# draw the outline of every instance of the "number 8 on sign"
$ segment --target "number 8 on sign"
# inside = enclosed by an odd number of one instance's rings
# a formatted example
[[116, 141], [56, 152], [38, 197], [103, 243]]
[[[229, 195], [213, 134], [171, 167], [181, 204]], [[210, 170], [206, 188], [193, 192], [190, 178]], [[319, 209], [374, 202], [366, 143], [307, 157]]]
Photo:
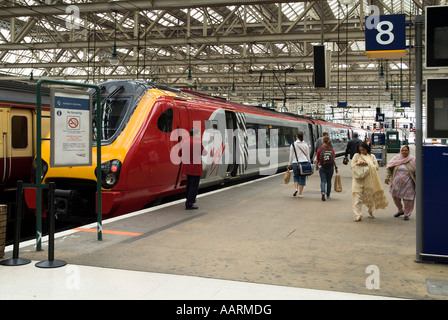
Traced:
[[[366, 53], [368, 57], [372, 59], [383, 58], [401, 58], [406, 56], [406, 16], [401, 14], [399, 15], [386, 15], [366, 17], [366, 27], [365, 31], [366, 47]], [[376, 21], [376, 24], [372, 24], [372, 21]]]
[[[394, 27], [391, 21], [381, 21], [381, 22], [377, 24], [377, 29], [378, 33], [376, 37], [376, 40], [379, 44], [384, 45], [388, 45], [392, 43], [394, 41], [395, 37], [392, 31]], [[388, 38], [386, 39], [388, 40], [383, 40], [383, 35]], [[385, 26], [388, 28], [383, 29], [383, 26]]]

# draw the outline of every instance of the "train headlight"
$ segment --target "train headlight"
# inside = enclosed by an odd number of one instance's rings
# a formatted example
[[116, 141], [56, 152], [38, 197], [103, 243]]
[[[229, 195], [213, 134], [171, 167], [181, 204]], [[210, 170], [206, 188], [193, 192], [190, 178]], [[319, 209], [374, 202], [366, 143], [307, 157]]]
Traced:
[[[102, 187], [106, 189], [110, 189], [118, 183], [120, 173], [122, 165], [120, 160], [115, 159], [101, 164], [102, 174]], [[96, 169], [95, 171], [95, 176], [96, 174]]]
[[107, 174], [104, 180], [107, 185], [113, 185], [111, 186], [115, 185], [116, 181], [116, 178], [114, 174], [112, 173], [108, 174]]
[[[41, 163], [41, 181], [42, 181], [48, 170], [48, 164], [42, 158]], [[36, 157], [33, 161], [32, 168], [32, 177], [33, 183], [36, 183], [37, 171], [37, 164]]]

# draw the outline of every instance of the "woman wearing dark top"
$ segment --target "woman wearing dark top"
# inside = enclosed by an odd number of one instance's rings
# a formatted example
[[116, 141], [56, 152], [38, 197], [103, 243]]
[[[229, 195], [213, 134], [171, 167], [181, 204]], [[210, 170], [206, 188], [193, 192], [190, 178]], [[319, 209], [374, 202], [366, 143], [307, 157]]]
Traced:
[[[326, 201], [325, 195], [326, 193], [327, 198], [330, 198], [331, 188], [331, 181], [334, 171], [338, 172], [335, 160], [335, 152], [332, 146], [331, 140], [328, 136], [324, 136], [322, 142], [322, 144], [317, 151], [316, 160], [316, 169], [319, 169], [319, 173], [321, 181], [321, 187], [322, 201]], [[333, 156], [330, 160], [331, 164], [326, 162], [325, 164], [323, 157], [326, 156], [325, 151], [330, 150]]]

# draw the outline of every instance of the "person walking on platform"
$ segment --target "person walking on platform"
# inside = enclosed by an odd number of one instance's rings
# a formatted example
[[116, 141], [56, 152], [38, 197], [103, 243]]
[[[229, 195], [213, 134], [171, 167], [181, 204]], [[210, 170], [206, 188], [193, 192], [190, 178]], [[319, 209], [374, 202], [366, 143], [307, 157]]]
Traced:
[[[324, 137], [329, 135], [328, 131], [324, 131], [322, 134], [322, 136], [317, 139], [315, 145], [314, 144], [314, 149], [317, 153], [317, 151], [321, 146], [322, 148], [323, 140]], [[315, 156], [317, 157], [317, 155]], [[317, 158], [315, 159], [317, 160]]]
[[352, 140], [351, 138], [347, 144], [347, 145], [345, 153], [345, 158], [347, 158], [350, 153], [350, 159], [353, 159], [355, 153], [359, 153], [359, 146], [362, 142], [358, 137], [358, 133], [354, 132], [353, 135]]
[[370, 147], [364, 142], [359, 147], [359, 153], [354, 155], [351, 165], [351, 169], [353, 170], [352, 189], [352, 205], [355, 216], [354, 222], [360, 221], [362, 218], [362, 204], [368, 207], [369, 218], [374, 219], [373, 212], [376, 209], [384, 209], [388, 206], [388, 202], [386, 198], [385, 193], [378, 174], [378, 170], [379, 166], [377, 161], [375, 155], [370, 154]]
[[399, 154], [392, 158], [387, 165], [385, 183], [388, 184], [391, 182], [390, 191], [398, 211], [393, 217], [398, 217], [404, 214], [404, 220], [408, 220], [413, 210], [416, 193], [415, 187], [416, 181], [416, 162], [415, 157], [410, 155], [410, 151], [408, 145], [403, 145]]
[[198, 129], [195, 128], [190, 131], [190, 139], [187, 140], [187, 144], [182, 147], [185, 148], [189, 148], [189, 161], [183, 164], [183, 172], [187, 175], [186, 190], [186, 202], [185, 204], [186, 210], [191, 210], [198, 209], [198, 207], [194, 205], [198, 192], [200, 179], [203, 173], [202, 164], [202, 155], [207, 155], [207, 152], [202, 145], [201, 140], [201, 135]]
[[328, 136], [323, 136], [323, 143], [321, 147], [317, 149], [316, 162], [316, 171], [318, 168], [321, 181], [321, 187], [322, 201], [326, 201], [325, 194], [326, 194], [327, 199], [330, 198], [331, 188], [331, 181], [334, 171], [338, 172], [338, 170], [335, 159], [336, 157], [335, 152], [330, 139]]
[[303, 140], [303, 132], [299, 131], [296, 136], [297, 140], [291, 144], [289, 161], [288, 170], [291, 170], [293, 167], [294, 175], [293, 174], [295, 190], [292, 196], [296, 196], [298, 192], [301, 199], [303, 196], [303, 190], [306, 183], [306, 176], [299, 174], [297, 169], [298, 167], [298, 163], [302, 164], [303, 163], [307, 163], [309, 158], [309, 148], [307, 144]]

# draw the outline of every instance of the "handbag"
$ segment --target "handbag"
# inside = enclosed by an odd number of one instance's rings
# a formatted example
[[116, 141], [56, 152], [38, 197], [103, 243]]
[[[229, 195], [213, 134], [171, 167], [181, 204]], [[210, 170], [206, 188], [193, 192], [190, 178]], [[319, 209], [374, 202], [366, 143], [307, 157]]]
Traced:
[[284, 183], [287, 184], [289, 183], [290, 179], [290, 172], [291, 174], [290, 170], [288, 170], [285, 172], [284, 179]]
[[367, 166], [361, 166], [355, 165], [353, 169], [353, 174], [356, 179], [362, 179], [366, 177], [369, 173], [369, 167]]
[[334, 190], [337, 192], [342, 192], [342, 189], [341, 178], [340, 174], [337, 173], [335, 176], [334, 186]]
[[295, 176], [300, 175], [306, 176], [307, 175], [312, 175], [314, 172], [314, 167], [313, 167], [308, 155], [306, 154], [300, 146], [299, 147], [303, 154], [307, 157], [308, 161], [308, 162], [300, 164], [298, 160], [298, 158], [295, 147], [294, 142], [292, 145], [294, 150], [297, 162], [297, 168], [294, 172]]

